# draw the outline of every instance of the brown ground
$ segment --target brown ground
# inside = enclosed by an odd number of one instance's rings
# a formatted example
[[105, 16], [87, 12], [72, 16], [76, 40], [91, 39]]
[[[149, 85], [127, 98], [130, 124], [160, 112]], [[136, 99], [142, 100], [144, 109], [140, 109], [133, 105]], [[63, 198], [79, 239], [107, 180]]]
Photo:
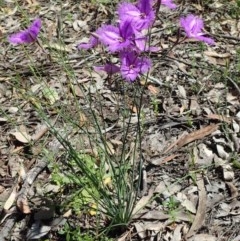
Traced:
[[[109, 23], [114, 16], [115, 4], [95, 4], [88, 1], [0, 1], [0, 37], [1, 41], [0, 54], [0, 179], [0, 199], [1, 209], [0, 240], [30, 240], [34, 238], [44, 240], [66, 240], [66, 235], [60, 235], [59, 231], [67, 223], [73, 232], [81, 228], [82, 232], [97, 234], [94, 228], [96, 224], [95, 216], [83, 211], [79, 213], [69, 204], [76, 187], [70, 185], [60, 188], [63, 176], [54, 175], [68, 171], [66, 151], [60, 145], [49, 128], [49, 123], [67, 138], [76, 150], [84, 150], [90, 155], [99, 156], [95, 152], [99, 142], [99, 137], [95, 132], [93, 113], [97, 116], [100, 128], [106, 131], [105, 137], [112, 151], [111, 155], [119, 156], [123, 143], [122, 118], [124, 109], [130, 110], [132, 116], [125, 148], [127, 154], [132, 158], [137, 126], [137, 110], [139, 106], [139, 99], [132, 93], [144, 87], [143, 102], [141, 113], [143, 173], [143, 186], [136, 205], [139, 207], [148, 202], [145, 208], [133, 217], [127, 228], [116, 233], [114, 239], [121, 240], [202, 240], [235, 241], [240, 240], [240, 222], [239, 177], [240, 159], [239, 155], [240, 143], [240, 46], [240, 12], [239, 1], [178, 1], [179, 9], [175, 11], [161, 9], [152, 34], [153, 44], [162, 48], [162, 52], [152, 54], [153, 67], [151, 71], [148, 84], [144, 84], [144, 78], [135, 84], [122, 83], [119, 77], [114, 76], [110, 80], [106, 75], [90, 71], [91, 67], [102, 63], [108, 57], [99, 54], [101, 49], [86, 51], [77, 51], [76, 46], [86, 38], [103, 23]], [[191, 12], [202, 16], [205, 22], [206, 31], [212, 34], [217, 46], [211, 47], [189, 40], [183, 42], [171, 49], [176, 40], [177, 32], [176, 24], [180, 16]], [[40, 39], [41, 48], [34, 44], [25, 47], [9, 45], [6, 38], [9, 34], [17, 31], [27, 24], [25, 20], [40, 16], [43, 22]], [[43, 87], [43, 83], [56, 91], [54, 99]], [[77, 234], [71, 240], [90, 240]], [[89, 133], [81, 133], [78, 128], [86, 127]], [[86, 97], [91, 97], [92, 103], [87, 102]], [[87, 139], [90, 133], [92, 140]]]

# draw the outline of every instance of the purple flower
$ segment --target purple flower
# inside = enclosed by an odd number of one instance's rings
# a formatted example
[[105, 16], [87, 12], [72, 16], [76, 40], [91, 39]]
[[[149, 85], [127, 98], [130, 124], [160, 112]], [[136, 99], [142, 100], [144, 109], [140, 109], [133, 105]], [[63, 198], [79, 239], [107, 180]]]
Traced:
[[125, 20], [131, 21], [134, 29], [138, 31], [149, 28], [152, 24], [155, 18], [155, 12], [153, 11], [152, 4], [152, 0], [139, 0], [139, 1], [136, 6], [130, 3], [126, 3], [126, 2], [120, 4], [118, 8], [118, 12], [120, 20], [121, 21], [127, 21]]
[[99, 39], [94, 36], [91, 36], [88, 43], [80, 43], [78, 46], [79, 49], [85, 49], [87, 50], [96, 46], [97, 46], [99, 41], [97, 40]]
[[110, 63], [108, 63], [103, 66], [95, 66], [94, 69], [96, 71], [104, 71], [108, 74], [111, 75], [116, 73], [120, 71], [120, 67]]
[[127, 80], [131, 82], [133, 82], [137, 77], [140, 74], [146, 73], [150, 68], [151, 66], [151, 62], [149, 58], [143, 57], [138, 56], [136, 53], [132, 52], [122, 52], [120, 55], [121, 64], [120, 69], [121, 75]]
[[159, 48], [157, 47], [153, 47], [149, 46], [149, 38], [145, 36], [139, 32], [135, 34], [134, 43], [135, 46], [134, 47], [132, 50], [136, 50], [138, 52], [147, 52], [147, 51], [151, 52], [155, 52], [159, 51]]
[[34, 42], [37, 38], [38, 35], [40, 31], [41, 25], [41, 20], [38, 18], [34, 20], [34, 21], [27, 29], [11, 35], [8, 39], [10, 43], [15, 44], [21, 44]]
[[182, 17], [180, 20], [180, 24], [183, 29], [184, 27], [184, 29], [186, 33], [189, 38], [194, 38], [200, 41], [206, 42], [207, 44], [212, 45], [215, 43], [213, 39], [208, 37], [203, 36], [206, 35], [202, 32], [203, 26], [204, 28], [203, 20], [196, 16], [192, 15], [188, 15], [188, 16], [184, 18]]
[[143, 52], [148, 50], [147, 42], [148, 38], [139, 32], [136, 32], [135, 36], [134, 37], [134, 44], [136, 48], [135, 50], [138, 51]]
[[98, 36], [100, 42], [107, 46], [110, 52], [114, 52], [123, 50], [125, 48], [129, 47], [132, 43], [132, 39], [134, 35], [134, 32], [130, 21], [124, 21], [119, 24], [119, 28], [111, 25], [106, 25], [100, 28], [96, 31], [96, 35]]
[[162, 4], [166, 6], [171, 9], [173, 9], [177, 8], [177, 5], [172, 2], [174, 1], [170, 0], [161, 0], [161, 4]]

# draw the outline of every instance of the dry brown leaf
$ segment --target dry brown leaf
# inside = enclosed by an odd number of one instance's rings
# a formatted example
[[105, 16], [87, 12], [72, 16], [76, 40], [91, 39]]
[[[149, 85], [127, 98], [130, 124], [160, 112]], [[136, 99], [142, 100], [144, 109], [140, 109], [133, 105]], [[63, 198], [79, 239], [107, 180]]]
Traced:
[[72, 209], [69, 209], [68, 211], [63, 214], [64, 219], [65, 218], [69, 218], [72, 214], [72, 212], [73, 214]]
[[129, 105], [130, 110], [134, 113], [137, 113], [137, 107], [134, 105]]
[[23, 148], [24, 150], [24, 146], [21, 146], [17, 147], [11, 151], [9, 152], [12, 154], [14, 154], [20, 152]]
[[149, 90], [151, 94], [157, 95], [160, 91], [159, 88], [156, 87], [152, 85], [148, 85], [148, 90]]
[[45, 125], [40, 126], [37, 130], [32, 136], [32, 140], [36, 141], [40, 139], [48, 130], [49, 129], [47, 125], [43, 124]]
[[23, 165], [20, 165], [19, 172], [18, 170], [19, 177], [22, 181], [23, 180], [26, 178], [26, 171]]
[[201, 114], [202, 110], [199, 104], [198, 105], [198, 100], [196, 96], [195, 96], [191, 98], [190, 103], [190, 109], [193, 115], [195, 115], [199, 116]]
[[24, 131], [19, 131], [21, 132], [17, 132], [11, 133], [19, 142], [24, 143], [29, 143], [31, 141], [31, 137], [32, 136], [28, 135], [28, 133]]
[[202, 139], [203, 138], [209, 135], [218, 129], [219, 125], [220, 124], [214, 124], [207, 126], [199, 130], [193, 132], [189, 134], [185, 135], [169, 146], [163, 153], [167, 153], [170, 150], [175, 146], [177, 146], [177, 148], [180, 148], [187, 144], [196, 140]]
[[231, 195], [231, 198], [234, 199], [238, 197], [238, 188], [231, 182], [226, 182], [227, 185]]
[[81, 30], [88, 31], [89, 27], [87, 23], [87, 21], [79, 20], [75, 20], [73, 23], [73, 29], [77, 32], [79, 32]]
[[182, 234], [182, 230], [183, 226], [184, 225], [178, 224], [174, 231], [174, 232], [173, 236], [172, 241], [179, 241], [183, 240]]
[[19, 199], [18, 199], [16, 204], [20, 211], [24, 214], [30, 214], [31, 212], [28, 202], [26, 198], [22, 199], [23, 198]]
[[18, 187], [16, 186], [15, 186], [12, 191], [10, 195], [5, 203], [3, 208], [5, 209], [3, 210], [9, 210], [11, 206], [12, 206], [16, 199], [17, 195], [17, 191]]
[[223, 53], [223, 54], [215, 52], [216, 51], [205, 51], [204, 53], [209, 62], [215, 65], [224, 65], [222, 66], [226, 65], [227, 61], [229, 61], [229, 59], [231, 56], [231, 54], [229, 53]]
[[179, 85], [177, 86], [178, 90], [178, 96], [183, 99], [186, 99], [187, 97], [186, 91], [184, 87], [185, 86]]
[[223, 116], [224, 115], [212, 114], [208, 114], [206, 117], [209, 119], [219, 120], [227, 123], [231, 123], [232, 119], [231, 117]]
[[213, 124], [208, 126], [207, 126], [199, 130], [195, 131], [191, 133], [186, 136], [182, 137], [179, 141], [177, 145], [178, 148], [180, 148], [189, 143], [195, 140], [198, 140], [203, 138], [209, 135], [218, 129], [219, 125], [217, 124]]
[[197, 212], [191, 227], [186, 236], [186, 238], [189, 238], [193, 236], [201, 227], [205, 219], [207, 206], [207, 196], [206, 192], [202, 175], [199, 172], [197, 175], [196, 173], [198, 192], [199, 197], [198, 202], [198, 207]]
[[81, 88], [77, 85], [75, 85], [74, 88], [74, 95], [75, 93], [77, 97], [79, 97], [84, 98], [84, 94]]
[[194, 204], [191, 200], [190, 201], [184, 193], [180, 192], [177, 195], [177, 199], [181, 204], [182, 206], [186, 208], [186, 210], [190, 211], [192, 213], [196, 214], [196, 207], [195, 202]]
[[161, 163], [162, 164], [163, 164], [172, 160], [176, 157], [180, 155], [176, 154], [172, 154], [172, 155], [165, 157]]
[[144, 223], [136, 222], [134, 225], [138, 235], [139, 236], [141, 240], [145, 239], [147, 235], [146, 232], [145, 226]]
[[141, 215], [141, 219], [159, 220], [165, 220], [170, 218], [170, 215], [168, 214], [166, 214], [162, 211], [154, 210], [150, 210], [152, 211], [149, 211], [145, 214], [142, 216]]
[[113, 144], [111, 142], [107, 141], [106, 142], [106, 146], [105, 146], [107, 149], [107, 153], [108, 151], [109, 155], [114, 155], [115, 154], [115, 150]]
[[223, 176], [224, 181], [229, 182], [233, 181], [234, 179], [234, 172], [231, 165], [227, 164], [222, 166]]
[[180, 140], [187, 135], [183, 134], [182, 134], [179, 139], [172, 143], [163, 153], [164, 155], [166, 153], [174, 147], [176, 146], [179, 141]]
[[189, 74], [187, 70], [187, 65], [186, 65], [183, 63], [181, 63], [177, 61], [175, 61], [175, 62], [180, 70], [184, 73], [188, 75]]
[[155, 191], [154, 188], [150, 188], [150, 191], [149, 189], [148, 195], [142, 197], [136, 204], [134, 209], [132, 213], [133, 215], [133, 216], [137, 214], [141, 209], [145, 207], [152, 197]]
[[4, 187], [0, 185], [0, 194], [4, 192], [5, 190], [5, 188]]
[[88, 123], [88, 121], [86, 115], [84, 113], [80, 112], [79, 115], [79, 126], [82, 127]]
[[220, 54], [214, 51], [206, 51], [203, 53], [207, 56], [214, 57], [222, 58], [226, 58], [231, 57], [231, 54], [229, 53]]
[[179, 112], [181, 116], [182, 115], [185, 109], [185, 105], [183, 105], [179, 108]]
[[213, 65], [217, 65], [217, 59], [215, 57], [207, 56], [206, 57], [207, 61], [211, 64]]
[[164, 180], [160, 182], [156, 188], [155, 187], [154, 194], [160, 195], [158, 194], [161, 194], [165, 197], [163, 198], [167, 198], [171, 196], [176, 194], [177, 193], [181, 190], [181, 186], [180, 185], [176, 183], [172, 183], [169, 181], [167, 176], [165, 174], [164, 179]]

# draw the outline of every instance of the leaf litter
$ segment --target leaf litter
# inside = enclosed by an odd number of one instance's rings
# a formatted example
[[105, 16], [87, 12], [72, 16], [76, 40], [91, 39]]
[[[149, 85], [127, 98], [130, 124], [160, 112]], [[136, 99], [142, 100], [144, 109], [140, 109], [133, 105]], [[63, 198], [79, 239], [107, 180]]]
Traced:
[[[203, 2], [194, 3], [186, 1], [190, 10], [204, 14], [209, 22], [209, 32], [215, 33], [217, 44], [215, 48], [207, 47], [203, 52], [199, 49], [197, 43], [186, 41], [166, 55], [156, 56], [151, 74], [155, 80], [148, 85], [143, 97], [155, 103], [157, 112], [154, 113], [152, 105], [145, 103], [144, 135], [142, 140], [143, 154], [147, 172], [147, 193], [138, 199], [134, 211], [134, 217], [129, 230], [118, 240], [236, 240], [239, 235], [240, 210], [239, 197], [239, 169], [240, 165], [239, 150], [240, 141], [239, 136], [240, 115], [239, 108], [239, 94], [236, 90], [239, 82], [235, 77], [240, 71], [236, 69], [237, 55], [236, 47], [239, 42], [240, 25], [228, 10], [235, 1], [230, 1], [226, 11], [226, 3], [216, 1], [208, 6]], [[43, 186], [55, 195], [62, 195], [58, 188], [51, 186], [51, 177], [47, 169], [48, 162], [40, 156], [42, 146], [55, 150], [54, 159], [58, 160], [61, 150], [59, 143], [48, 134], [48, 127], [40, 121], [38, 116], [24, 97], [28, 92], [19, 93], [12, 83], [17, 73], [21, 76], [21, 90], [30, 90], [33, 86], [31, 72], [28, 68], [29, 64], [19, 49], [17, 53], [11, 48], [1, 58], [1, 88], [5, 91], [0, 91], [1, 111], [0, 121], [1, 129], [1, 165], [0, 170], [2, 191], [0, 195], [1, 211], [1, 224], [0, 237], [11, 236], [19, 241], [20, 233], [29, 226], [29, 216], [34, 220], [26, 237], [36, 239], [50, 234], [57, 235], [58, 225], [64, 214], [58, 214], [51, 209], [51, 204], [45, 203]], [[39, 1], [27, 1], [24, 7], [31, 14], [40, 9], [40, 14], [48, 26], [43, 33], [51, 42], [47, 48], [69, 55], [74, 64], [79, 84], [72, 83], [80, 102], [84, 103], [85, 93], [91, 93], [96, 102], [102, 101], [108, 126], [103, 128], [107, 133], [110, 153], [117, 155], [119, 147], [123, 144], [120, 129], [121, 123], [116, 115], [120, 108], [117, 104], [122, 99], [120, 94], [115, 92], [106, 85], [106, 77], [96, 73], [91, 76], [87, 66], [81, 67], [79, 60], [88, 59], [87, 64], [92, 65], [100, 61], [98, 53], [86, 56], [82, 53], [76, 56], [76, 46], [79, 42], [79, 36], [87, 37], [89, 32], [108, 19], [107, 13], [113, 11], [109, 5], [98, 8], [93, 4], [83, 0], [79, 5], [67, 0], [61, 9], [57, 4]], [[54, 110], [62, 99], [73, 118], [77, 118], [80, 126], [90, 125], [89, 113], [85, 110], [79, 117], [68, 105], [74, 101], [67, 85], [67, 77], [64, 73], [60, 74], [56, 63], [49, 63], [42, 54], [29, 45], [28, 50], [32, 49], [36, 56], [33, 56], [39, 70], [42, 68], [49, 85], [47, 89], [35, 90], [31, 100], [38, 108], [42, 100], [53, 108], [48, 112], [49, 118], [54, 119]], [[9, 0], [1, 11], [1, 34], [10, 34], [20, 28], [16, 7]], [[17, 228], [17, 219], [12, 219], [6, 213], [12, 210], [13, 218], [22, 213], [22, 229]], [[63, 33], [67, 37], [63, 46], [54, 40], [58, 35]], [[178, 16], [167, 11], [161, 13], [163, 18], [173, 19]], [[76, 130], [72, 130], [71, 141], [77, 146], [78, 137]], [[161, 39], [161, 46], [167, 50], [170, 45], [170, 39]], [[136, 112], [137, 107], [129, 94], [129, 108]], [[225, 66], [229, 66], [226, 79], [221, 71]], [[72, 214], [66, 217], [70, 223], [77, 218]], [[34, 196], [39, 197], [39, 203], [31, 204]], [[79, 218], [76, 225], [86, 225], [82, 218]], [[68, 19], [64, 12], [73, 13], [73, 19]], [[96, 113], [101, 113], [97, 102], [94, 106]], [[62, 129], [62, 123], [56, 119], [57, 128]], [[203, 12], [207, 9], [215, 9], [208, 15]], [[39, 152], [30, 152], [39, 144]], [[132, 118], [131, 128], [136, 124], [136, 119]], [[86, 149], [92, 151], [86, 139]], [[128, 137], [131, 144], [133, 131]], [[12, 231], [7, 229], [11, 220]], [[102, 98], [98, 99], [96, 93], [100, 93]], [[58, 85], [58, 80], [61, 80], [61, 90]], [[3, 46], [7, 48], [7, 43], [3, 41]], [[78, 84], [85, 86], [80, 90]], [[52, 146], [46, 143], [56, 143]], [[18, 209], [14, 210], [16, 204]]]

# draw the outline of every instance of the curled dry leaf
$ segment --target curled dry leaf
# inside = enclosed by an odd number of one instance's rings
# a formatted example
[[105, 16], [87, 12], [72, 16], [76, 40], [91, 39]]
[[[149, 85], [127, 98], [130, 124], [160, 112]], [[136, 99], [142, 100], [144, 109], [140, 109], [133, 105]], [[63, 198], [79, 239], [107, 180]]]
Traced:
[[218, 124], [213, 124], [208, 126], [207, 126], [199, 130], [193, 132], [189, 134], [183, 136], [175, 142], [170, 145], [163, 153], [166, 153], [174, 147], [180, 148], [189, 143], [195, 141], [193, 140], [198, 140], [203, 138], [209, 135], [217, 130], [219, 126]]
[[27, 132], [23, 131], [19, 132], [10, 133], [20, 142], [23, 143], [29, 143], [31, 141], [31, 137], [30, 134], [29, 136]]
[[17, 187], [16, 185], [13, 189], [13, 190], [5, 203], [3, 208], [5, 209], [3, 210], [9, 210], [15, 201], [17, 196]]
[[219, 125], [217, 124], [214, 124], [207, 126], [199, 130], [195, 131], [191, 133], [185, 137], [182, 138], [178, 144], [178, 148], [179, 148], [195, 140], [198, 140], [203, 138], [211, 134], [217, 130], [218, 130]]
[[196, 233], [201, 227], [205, 219], [207, 206], [207, 196], [206, 192], [202, 175], [198, 173], [197, 176], [197, 184], [199, 197], [198, 204], [197, 212], [191, 227], [186, 237], [189, 238], [196, 234]]

